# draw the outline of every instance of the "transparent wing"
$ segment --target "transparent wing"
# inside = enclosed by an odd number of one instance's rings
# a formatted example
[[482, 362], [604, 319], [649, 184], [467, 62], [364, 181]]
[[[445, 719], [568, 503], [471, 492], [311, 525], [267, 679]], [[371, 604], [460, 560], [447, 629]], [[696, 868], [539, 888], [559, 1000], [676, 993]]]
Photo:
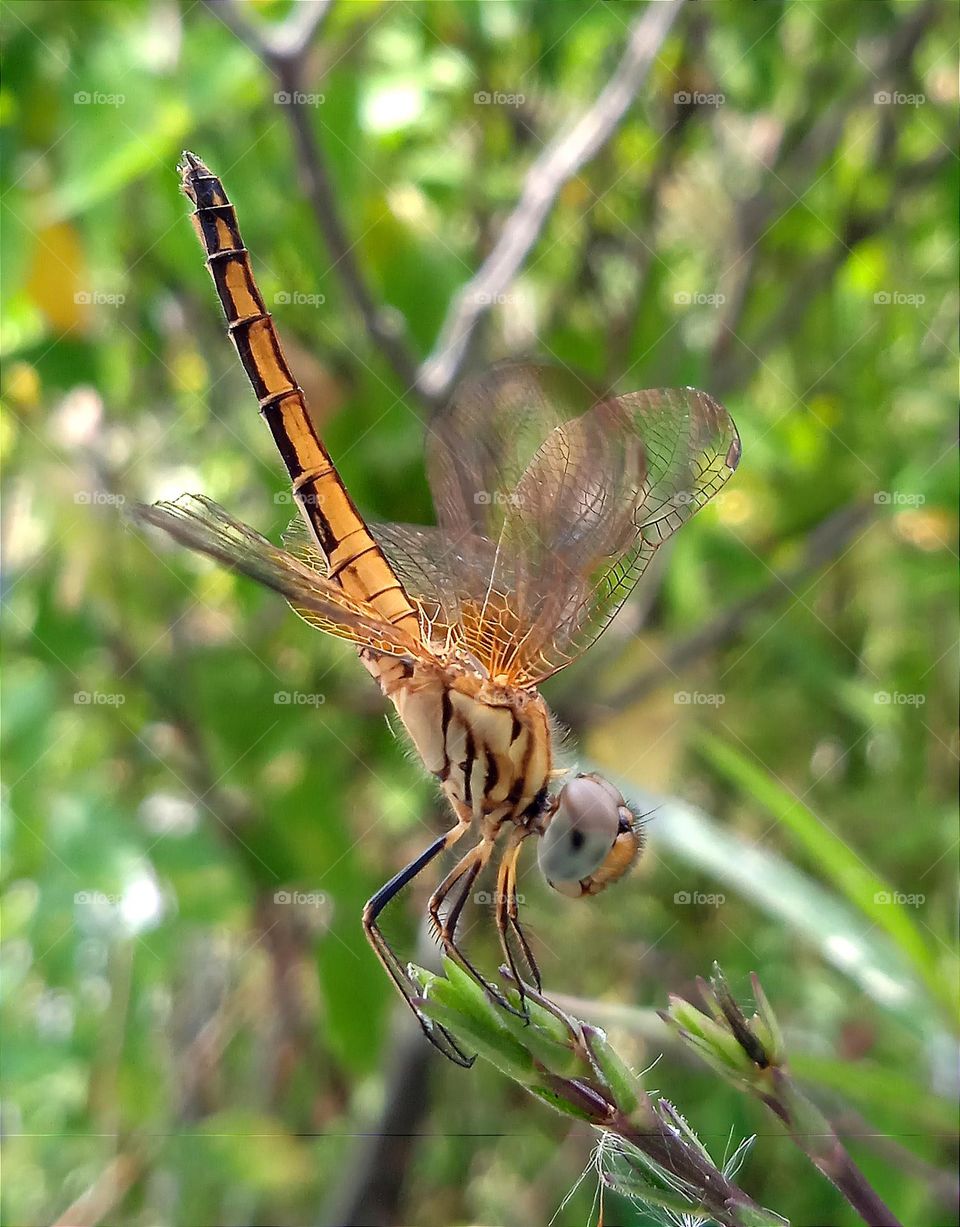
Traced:
[[[443, 643], [463, 643], [460, 625], [466, 613], [479, 596], [481, 601], [493, 569], [494, 547], [489, 540], [467, 532], [458, 542], [440, 527], [370, 521], [368, 527], [419, 613], [425, 640]], [[326, 570], [325, 561], [300, 517], [295, 517], [283, 534], [284, 547], [299, 561], [322, 575]]]
[[483, 375], [466, 379], [459, 385], [451, 402], [431, 421], [426, 444], [428, 473], [439, 526], [452, 542], [498, 541], [505, 514], [517, 485], [540, 446], [555, 427], [571, 419], [597, 399], [596, 390], [564, 368], [509, 361], [497, 365]]
[[531, 683], [544, 679], [583, 652], [600, 635], [632, 590], [658, 548], [723, 486], [740, 461], [740, 440], [729, 413], [707, 394], [691, 389], [665, 389], [632, 393], [603, 400], [582, 416], [553, 429], [517, 484], [501, 533], [501, 552], [518, 558], [512, 576], [494, 574], [492, 588], [503, 592], [512, 583], [512, 614], [522, 632], [500, 664], [504, 671]]
[[459, 599], [454, 614], [463, 643], [489, 670], [522, 685], [535, 684], [570, 662], [598, 637], [635, 585], [659, 546], [717, 492], [739, 463], [740, 440], [727, 411], [707, 394], [691, 389], [652, 390], [604, 398], [578, 417], [576, 404], [592, 403], [589, 389], [547, 367], [508, 363], [465, 385], [433, 425], [427, 454], [440, 528], [431, 556], [446, 570], [452, 559], [459, 571], [451, 580]]
[[183, 544], [218, 561], [283, 595], [294, 610], [309, 624], [328, 633], [385, 654], [413, 659], [423, 654], [423, 648], [400, 629], [383, 620], [373, 607], [348, 595], [320, 571], [309, 568], [292, 555], [235, 518], [215, 502], [199, 495], [184, 495], [172, 502], [136, 506], [132, 512], [136, 520], [159, 527]]

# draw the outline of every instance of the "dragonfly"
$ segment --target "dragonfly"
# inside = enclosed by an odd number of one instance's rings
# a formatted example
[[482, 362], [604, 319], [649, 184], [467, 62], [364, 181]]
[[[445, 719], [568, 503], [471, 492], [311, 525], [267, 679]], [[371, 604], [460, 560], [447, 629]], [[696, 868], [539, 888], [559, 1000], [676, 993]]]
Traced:
[[[442, 949], [504, 1007], [524, 1014], [523, 971], [540, 990], [540, 969], [520, 922], [517, 883], [521, 847], [534, 838], [539, 867], [550, 886], [566, 897], [592, 897], [623, 877], [643, 853], [642, 821], [614, 785], [599, 775], [558, 765], [559, 730], [539, 690], [541, 683], [579, 657], [611, 622], [664, 542], [723, 486], [741, 459], [740, 437], [728, 412], [708, 394], [688, 387], [599, 396], [574, 395], [565, 371], [545, 364], [509, 360], [465, 381], [428, 425], [426, 461], [437, 518], [436, 526], [365, 522], [315, 427], [256, 282], [234, 209], [220, 179], [189, 151], [177, 169], [235, 347], [286, 468], [299, 514], [279, 547], [202, 494], [137, 507], [136, 518], [280, 594], [309, 625], [355, 645], [363, 664], [392, 704], [426, 770], [437, 778], [454, 822], [367, 901], [361, 922], [373, 950], [436, 1048], [460, 1066], [474, 1059], [448, 1031], [423, 1013], [421, 989], [381, 930], [380, 913], [412, 880], [472, 831], [473, 841], [430, 895], [427, 915]], [[458, 942], [457, 930], [474, 885], [499, 850], [493, 913], [499, 942], [519, 995], [519, 1008], [479, 971]]]

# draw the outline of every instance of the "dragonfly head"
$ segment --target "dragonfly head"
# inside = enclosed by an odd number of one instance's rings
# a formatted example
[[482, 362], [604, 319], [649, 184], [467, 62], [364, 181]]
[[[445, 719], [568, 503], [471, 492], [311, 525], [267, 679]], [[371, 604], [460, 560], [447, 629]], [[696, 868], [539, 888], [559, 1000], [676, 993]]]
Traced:
[[610, 782], [595, 774], [578, 774], [560, 790], [548, 815], [538, 850], [538, 859], [541, 870], [548, 883], [560, 893], [575, 898], [596, 894], [623, 876], [639, 857], [643, 847], [643, 838], [639, 822], [619, 792]]

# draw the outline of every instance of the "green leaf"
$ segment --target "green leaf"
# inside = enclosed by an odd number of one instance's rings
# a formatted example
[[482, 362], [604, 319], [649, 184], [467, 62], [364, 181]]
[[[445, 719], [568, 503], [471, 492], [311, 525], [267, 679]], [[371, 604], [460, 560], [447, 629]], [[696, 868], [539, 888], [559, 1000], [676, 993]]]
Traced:
[[946, 1005], [952, 1003], [949, 987], [945, 984], [934, 952], [905, 908], [896, 902], [896, 894], [890, 884], [864, 864], [858, 854], [828, 825], [766, 771], [728, 743], [702, 730], [699, 737], [700, 748], [714, 767], [766, 809], [786, 828], [821, 871], [874, 925], [886, 932], [934, 996]]

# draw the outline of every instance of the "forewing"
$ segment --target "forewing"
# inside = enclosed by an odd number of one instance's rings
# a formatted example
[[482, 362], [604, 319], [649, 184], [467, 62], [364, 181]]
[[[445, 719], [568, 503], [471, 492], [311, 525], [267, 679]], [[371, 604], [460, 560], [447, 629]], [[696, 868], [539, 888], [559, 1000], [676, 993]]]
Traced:
[[132, 514], [138, 521], [159, 527], [183, 544], [218, 561], [284, 596], [293, 609], [309, 624], [332, 635], [389, 655], [414, 659], [423, 652], [410, 636], [382, 619], [373, 607], [346, 594], [341, 587], [235, 518], [215, 502], [200, 495], [182, 495], [176, 501], [136, 506]]
[[727, 410], [706, 394], [689, 388], [637, 392], [600, 401], [587, 413], [552, 430], [522, 476], [507, 506], [500, 539], [500, 555], [513, 557], [513, 576], [494, 574], [491, 586], [513, 608], [517, 631], [512, 655], [500, 662], [500, 668], [522, 684], [535, 684], [571, 661], [599, 636], [632, 590], [659, 546], [720, 489], [740, 461], [740, 440]]
[[597, 398], [589, 386], [563, 368], [510, 361], [499, 364], [482, 375], [462, 381], [451, 401], [431, 422], [427, 440], [427, 467], [439, 525], [451, 542], [465, 544], [467, 549], [484, 539], [497, 543], [514, 490], [543, 441], [556, 426], [568, 420]]
[[[466, 553], [439, 527], [394, 523], [369, 522], [369, 529], [402, 584], [408, 597], [418, 609], [424, 639], [447, 641], [452, 634], [457, 639], [462, 599], [470, 593], [472, 584], [484, 584], [487, 578], [476, 563], [477, 557], [490, 557], [489, 543], [478, 543]], [[300, 517], [295, 517], [283, 534], [283, 543], [289, 553], [312, 570], [325, 574], [326, 563]]]

